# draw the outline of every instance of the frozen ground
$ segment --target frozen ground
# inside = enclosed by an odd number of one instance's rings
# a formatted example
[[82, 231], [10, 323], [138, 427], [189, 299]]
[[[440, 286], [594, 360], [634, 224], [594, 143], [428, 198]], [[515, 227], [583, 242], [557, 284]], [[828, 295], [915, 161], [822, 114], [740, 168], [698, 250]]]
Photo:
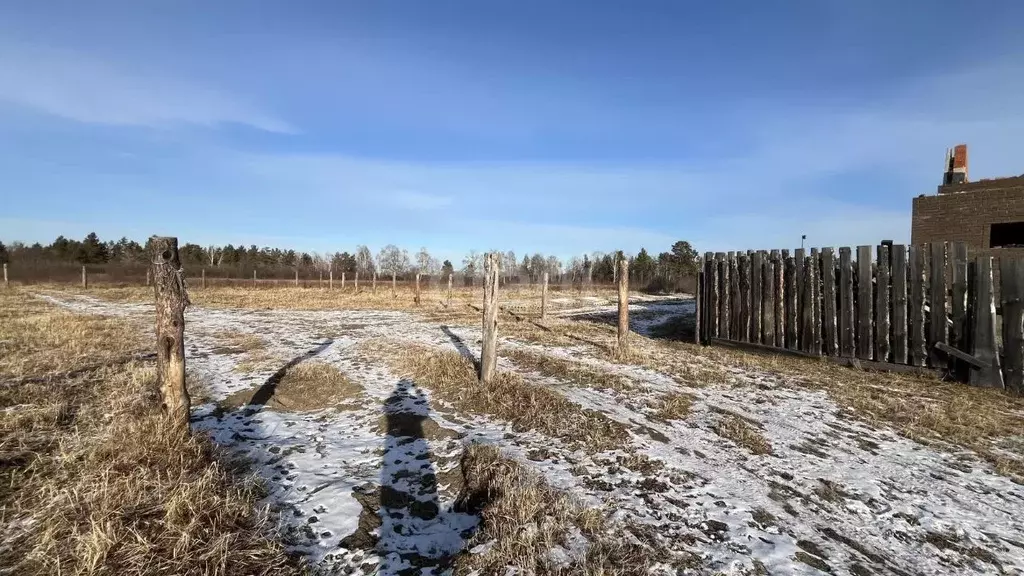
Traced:
[[[479, 329], [432, 324], [406, 312], [362, 311], [310, 312], [191, 309], [187, 315], [189, 377], [205, 386], [212, 401], [193, 410], [194, 427], [208, 431], [218, 443], [248, 458], [266, 481], [286, 542], [326, 572], [395, 574], [415, 566], [422, 573], [444, 573], [444, 560], [462, 549], [477, 520], [452, 509], [459, 456], [466, 441], [492, 442], [589, 503], [610, 510], [629, 536], [677, 554], [699, 553], [703, 564], [692, 573], [757, 574], [1024, 574], [1024, 490], [969, 452], [939, 452], [845, 414], [821, 392], [793, 387], [768, 376], [728, 366], [729, 383], [697, 387], [644, 368], [608, 362], [586, 346], [567, 348], [504, 340], [502, 347], [517, 347], [570, 359], [629, 378], [631, 390], [624, 392], [572, 384], [525, 370], [524, 375], [629, 427], [632, 440], [618, 450], [589, 453], [539, 433], [513, 433], [508, 423], [459, 413], [415, 383], [396, 377], [356, 345], [380, 337], [450, 349], [464, 345], [478, 355]], [[309, 359], [330, 363], [363, 388], [362, 396], [344, 405], [307, 413], [276, 411], [259, 404], [224, 410], [215, 403], [239, 391], [267, 389], [289, 367]], [[42, 297], [78, 312], [127, 315], [150, 327], [151, 307], [56, 294]], [[744, 419], [771, 443], [771, 453], [757, 455], [714, 432], [725, 413]], [[236, 369], [244, 355], [225, 348], [221, 335], [227, 331], [256, 335], [268, 342], [266, 364], [245, 372]], [[652, 300], [633, 304], [634, 329], [643, 332], [669, 316], [691, 311], [692, 304]], [[685, 420], [660, 420], [652, 407], [668, 391], [684, 391], [696, 399]], [[611, 308], [597, 301], [591, 308], [560, 312], [565, 315], [601, 315]], [[501, 359], [502, 368], [515, 369], [513, 362]]]

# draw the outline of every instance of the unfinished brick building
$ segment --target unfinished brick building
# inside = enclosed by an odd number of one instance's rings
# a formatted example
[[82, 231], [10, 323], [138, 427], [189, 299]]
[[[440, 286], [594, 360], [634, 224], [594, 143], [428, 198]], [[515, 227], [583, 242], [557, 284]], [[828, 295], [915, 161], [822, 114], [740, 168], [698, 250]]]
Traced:
[[1004, 255], [1024, 257], [1024, 175], [970, 182], [968, 178], [967, 145], [959, 145], [947, 152], [944, 176], [935, 196], [921, 195], [913, 200], [912, 231], [911, 242], [915, 244], [945, 241], [962, 241], [967, 243], [969, 257], [987, 255], [997, 257]]

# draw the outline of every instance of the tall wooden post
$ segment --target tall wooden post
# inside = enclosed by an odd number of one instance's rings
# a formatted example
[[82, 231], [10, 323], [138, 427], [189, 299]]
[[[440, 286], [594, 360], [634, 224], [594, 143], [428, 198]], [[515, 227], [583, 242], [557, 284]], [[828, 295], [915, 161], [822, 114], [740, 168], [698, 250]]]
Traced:
[[257, 285], [257, 274], [255, 268], [253, 271], [253, 278], [252, 285], [253, 289], [255, 289]]
[[618, 351], [622, 353], [626, 352], [628, 345], [629, 322], [628, 317], [628, 292], [629, 286], [628, 261], [625, 259], [620, 259], [618, 263], [618, 328], [617, 335]]
[[3, 263], [3, 276], [4, 280], [5, 288], [9, 288], [10, 284], [9, 285], [8, 269], [8, 265], [5, 261], [5, 263]]
[[541, 319], [542, 321], [546, 320], [547, 306], [548, 291], [549, 273], [545, 271], [542, 277], [542, 288], [541, 311]]
[[373, 272], [372, 283], [372, 293], [374, 294], [376, 293], [377, 275], [376, 271]]
[[972, 339], [972, 353], [984, 366], [979, 369], [970, 371], [969, 380], [972, 385], [990, 387], [1005, 388], [1001, 369], [996, 336], [996, 323], [997, 319], [993, 287], [993, 269], [991, 257], [977, 257], [975, 264], [975, 278], [972, 317], [973, 322]]
[[203, 268], [201, 272], [201, 286], [204, 290], [206, 287], [206, 283], [205, 268]]
[[88, 288], [88, 284], [87, 273], [85, 265], [83, 265], [81, 269], [81, 284], [83, 289]]
[[329, 279], [328, 288], [329, 290], [333, 290], [333, 269], [332, 267], [329, 271]]
[[415, 283], [414, 302], [416, 305], [420, 305], [420, 274], [418, 271], [415, 276]]
[[395, 297], [397, 296], [396, 284], [396, 280], [397, 274], [395, 271], [392, 271], [392, 296]]
[[[297, 287], [299, 286], [299, 273], [297, 268], [296, 267], [294, 278], [294, 286]], [[255, 270], [254, 272], [254, 279], [255, 277]]]
[[319, 273], [319, 279], [318, 284], [320, 289], [323, 289], [323, 277], [322, 270], [320, 270]]
[[179, 258], [177, 237], [152, 237], [152, 252], [151, 256], [154, 282], [156, 320], [157, 367], [163, 410], [183, 426], [188, 427], [190, 400], [185, 381], [184, 314], [185, 307], [189, 304]]
[[485, 257], [485, 264], [483, 310], [483, 332], [481, 354], [481, 364], [480, 379], [482, 383], [488, 384], [492, 381], [496, 366], [498, 307], [497, 299], [499, 267], [495, 253], [488, 253]]
[[452, 299], [452, 292], [453, 274], [449, 273], [447, 281], [447, 303], [450, 308]]

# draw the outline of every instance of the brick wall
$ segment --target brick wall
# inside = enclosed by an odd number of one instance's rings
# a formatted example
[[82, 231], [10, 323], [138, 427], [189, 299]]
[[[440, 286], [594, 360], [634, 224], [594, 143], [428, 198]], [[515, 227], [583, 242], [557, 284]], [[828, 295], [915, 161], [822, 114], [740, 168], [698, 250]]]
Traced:
[[[1007, 251], [1024, 255], [1024, 248], [1004, 249], [991, 249], [989, 245], [990, 224], [995, 223], [1024, 221], [1024, 179], [1018, 185], [1001, 188], [990, 187], [982, 190], [952, 194], [948, 193], [932, 196], [919, 196], [913, 200], [912, 233], [911, 242], [915, 244], [942, 241], [962, 241], [967, 243], [971, 257], [988, 253], [994, 256]], [[983, 184], [979, 182], [966, 185]]]
[[[940, 187], [940, 194], [935, 196], [920, 196], [913, 199], [912, 233], [910, 241], [914, 244], [961, 241], [968, 244], [968, 257], [972, 259], [977, 256], [1010, 256], [1024, 259], [1024, 248], [990, 248], [990, 224], [1006, 222], [1024, 222], [1024, 176]], [[998, 262], [993, 262], [998, 294]], [[965, 189], [971, 191], [956, 193], [952, 191]]]

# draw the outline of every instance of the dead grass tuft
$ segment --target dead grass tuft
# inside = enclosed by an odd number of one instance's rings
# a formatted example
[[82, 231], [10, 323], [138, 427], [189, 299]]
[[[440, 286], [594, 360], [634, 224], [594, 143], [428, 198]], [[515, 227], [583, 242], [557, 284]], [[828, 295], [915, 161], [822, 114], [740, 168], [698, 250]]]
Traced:
[[527, 382], [518, 374], [499, 371], [491, 384], [486, 387], [479, 383], [473, 363], [456, 352], [385, 340], [377, 340], [360, 344], [363, 353], [382, 356], [392, 369], [424, 386], [429, 388], [460, 410], [494, 416], [509, 422], [518, 430], [534, 430], [563, 439], [586, 450], [595, 451], [621, 447], [629, 442], [629, 435], [625, 426], [606, 417], [600, 413], [582, 408], [551, 389]]
[[223, 346], [233, 350], [249, 352], [266, 348], [267, 344], [266, 340], [255, 334], [243, 332], [235, 330], [225, 330], [213, 335], [214, 338]]
[[722, 413], [712, 426], [712, 430], [721, 437], [728, 439], [756, 455], [772, 455], [772, 448], [770, 443], [757, 428], [742, 417], [729, 413]]
[[687, 418], [690, 413], [694, 399], [691, 395], [681, 392], [672, 392], [662, 396], [659, 400], [660, 403], [655, 414], [656, 417], [666, 420], [683, 420]]
[[521, 367], [538, 372], [543, 375], [560, 379], [582, 387], [611, 389], [620, 392], [628, 391], [635, 388], [628, 378], [612, 373], [600, 370], [579, 362], [547, 354], [539, 353], [518, 348], [502, 350], [502, 356], [508, 358]]
[[[297, 364], [289, 369], [274, 386], [272, 394], [266, 402], [266, 406], [282, 411], [306, 412], [334, 407], [342, 408], [355, 406], [363, 397], [363, 388], [349, 379], [346, 375], [332, 365], [317, 361], [305, 361]], [[232, 394], [220, 403], [224, 406], [239, 406], [249, 403], [257, 392], [253, 390], [246, 390]]]
[[584, 507], [565, 494], [548, 486], [538, 474], [503, 456], [496, 447], [471, 444], [461, 460], [465, 486], [457, 504], [481, 515], [482, 525], [468, 546], [494, 541], [486, 553], [464, 554], [456, 562], [456, 573], [465, 574], [474, 572], [486, 574], [517, 573], [563, 575], [647, 575], [654, 563], [664, 560], [656, 550], [643, 546], [627, 526], [613, 525], [600, 510]]
[[14, 574], [284, 574], [300, 572], [278, 544], [265, 536], [272, 527], [265, 514], [254, 507], [261, 494], [257, 483], [224, 466], [219, 454], [205, 436], [184, 436], [146, 402], [142, 392], [153, 387], [156, 368], [137, 361], [111, 363], [96, 367], [97, 359], [117, 359], [136, 346], [137, 332], [120, 319], [73, 316], [37, 303], [12, 290], [0, 294], [1, 325], [23, 327], [2, 337], [19, 358], [13, 363], [5, 356], [1, 370], [31, 379], [0, 387], [0, 563]]

